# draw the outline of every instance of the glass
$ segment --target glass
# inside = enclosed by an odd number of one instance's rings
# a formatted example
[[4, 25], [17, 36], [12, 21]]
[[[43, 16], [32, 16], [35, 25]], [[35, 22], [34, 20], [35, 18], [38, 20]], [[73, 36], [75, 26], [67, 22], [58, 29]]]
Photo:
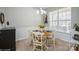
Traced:
[[57, 20], [58, 16], [56, 15], [58, 15], [58, 11], [54, 11], [52, 14], [52, 19], [54, 20], [52, 21]]
[[52, 29], [54, 29], [61, 32], [70, 33], [71, 27], [71, 8], [65, 8], [61, 9], [51, 12], [50, 18], [51, 22], [50, 21], [50, 26], [54, 28]]
[[60, 13], [59, 14], [59, 20], [62, 20], [63, 19], [62, 15], [64, 14]]
[[71, 20], [71, 11], [67, 11], [67, 19]]
[[57, 26], [57, 21], [54, 21], [52, 22], [53, 26]]
[[59, 21], [59, 26], [64, 27], [62, 26], [66, 26], [66, 21]]

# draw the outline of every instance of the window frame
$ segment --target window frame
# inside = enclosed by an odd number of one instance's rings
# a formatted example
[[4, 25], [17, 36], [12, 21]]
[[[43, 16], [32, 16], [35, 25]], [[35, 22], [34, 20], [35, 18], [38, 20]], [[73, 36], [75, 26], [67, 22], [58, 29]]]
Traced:
[[[69, 18], [70, 16], [70, 19], [62, 20], [59, 19], [59, 14], [60, 12], [59, 11], [60, 9], [54, 11], [49, 13], [49, 16], [54, 17], [52, 16], [53, 14], [53, 12], [57, 12], [57, 20], [53, 20], [53, 19], [52, 17], [52, 20], [48, 21], [51, 22], [52, 22], [52, 27], [54, 28], [53, 23], [53, 22], [57, 22], [57, 23], [56, 27], [57, 25], [56, 29], [53, 30], [64, 33], [68, 33], [68, 34], [71, 33], [71, 9], [70, 7], [70, 12], [69, 10], [70, 14]], [[70, 30], [64, 31], [63, 29], [63, 31], [61, 30], [62, 31], [58, 30], [60, 26], [59, 27], [59, 22], [63, 21], [61, 22], [66, 21], [64, 22], [70, 21], [70, 25], [68, 26], [70, 26]], [[65, 29], [69, 28], [67, 26], [67, 22], [66, 25], [67, 28]], [[67, 19], [68, 15], [66, 15], [66, 17]], [[63, 11], [63, 7], [61, 10]], [[68, 12], [67, 10], [66, 13]], [[67, 32], [69, 31], [69, 33]], [[64, 7], [64, 9], [65, 9], [65, 8]], [[66, 7], [66, 9], [67, 9], [67, 8]], [[62, 13], [63, 13], [63, 12], [62, 11]], [[50, 20], [50, 17], [49, 18]], [[51, 25], [50, 23], [49, 24]], [[50, 25], [50, 27], [51, 27], [51, 26]]]

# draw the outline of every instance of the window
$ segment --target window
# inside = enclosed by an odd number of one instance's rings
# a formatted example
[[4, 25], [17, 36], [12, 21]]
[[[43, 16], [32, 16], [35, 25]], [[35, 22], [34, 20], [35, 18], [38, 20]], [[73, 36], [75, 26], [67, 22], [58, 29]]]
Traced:
[[49, 23], [51, 28], [53, 28], [53, 30], [54, 30], [66, 33], [70, 33], [71, 23], [71, 8], [61, 8], [63, 9], [56, 10], [52, 12], [49, 13], [49, 17], [50, 15], [49, 19], [50, 19]]

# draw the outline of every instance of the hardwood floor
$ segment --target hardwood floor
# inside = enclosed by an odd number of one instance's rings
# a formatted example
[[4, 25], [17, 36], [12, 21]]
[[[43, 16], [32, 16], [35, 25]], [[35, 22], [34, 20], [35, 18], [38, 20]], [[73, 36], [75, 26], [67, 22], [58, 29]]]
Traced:
[[[48, 45], [48, 50], [46, 51], [69, 51], [71, 46], [73, 45], [69, 43], [59, 39], [56, 39], [55, 49], [53, 46], [53, 45], [52, 43], [49, 47]], [[16, 50], [19, 51], [33, 51], [31, 41], [30, 39], [22, 39], [24, 40], [20, 40], [16, 42]]]

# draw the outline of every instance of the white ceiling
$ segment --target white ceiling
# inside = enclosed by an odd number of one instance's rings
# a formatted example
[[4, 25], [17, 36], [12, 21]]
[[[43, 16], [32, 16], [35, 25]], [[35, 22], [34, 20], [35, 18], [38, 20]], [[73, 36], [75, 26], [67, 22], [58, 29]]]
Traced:
[[39, 9], [39, 8], [46, 9], [50, 7], [33, 7]]
[[34, 7], [38, 9], [41, 8], [45, 10], [52, 9], [62, 8], [60, 7]]

